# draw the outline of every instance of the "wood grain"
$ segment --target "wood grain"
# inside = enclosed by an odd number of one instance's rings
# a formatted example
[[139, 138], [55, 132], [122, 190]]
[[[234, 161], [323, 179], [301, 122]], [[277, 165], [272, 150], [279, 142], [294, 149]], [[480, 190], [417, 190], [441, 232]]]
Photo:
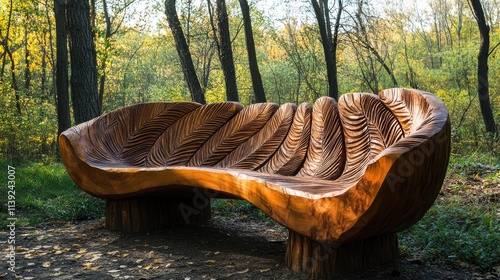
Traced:
[[[197, 190], [209, 191], [211, 196], [234, 197], [249, 201], [292, 232], [287, 251], [287, 262], [290, 267], [318, 276], [325, 272], [317, 254], [309, 255], [321, 244], [328, 244], [328, 248], [345, 248], [341, 250], [327, 250], [329, 259], [334, 258], [333, 254], [352, 256], [361, 254], [358, 246], [367, 240], [379, 240], [370, 243], [374, 249], [361, 259], [392, 259], [395, 240], [383, 239], [416, 223], [432, 205], [438, 194], [445, 176], [450, 152], [450, 138], [451, 130], [447, 110], [442, 101], [430, 93], [409, 89], [387, 89], [376, 95], [364, 93], [343, 94], [338, 103], [327, 97], [319, 98], [313, 106], [286, 104], [281, 106], [271, 103], [255, 104], [244, 108], [234, 103], [220, 103], [205, 105], [187, 102], [141, 104], [120, 109], [62, 132], [59, 139], [62, 159], [68, 173], [79, 187], [93, 196], [120, 202], [112, 203], [109, 209], [114, 209], [107, 219], [118, 228], [134, 228], [135, 221], [126, 226], [113, 219], [124, 219], [118, 215], [138, 203], [126, 201], [142, 197], [162, 197], [197, 202]], [[318, 261], [311, 266], [302, 265], [305, 255]], [[165, 212], [165, 208], [158, 206], [147, 213]], [[337, 255], [335, 265], [359, 266], [342, 263]], [[134, 221], [139, 213], [133, 214], [125, 221]], [[157, 228], [146, 224], [141, 228]], [[160, 223], [152, 218], [151, 223]], [[178, 205], [174, 200], [170, 205]]]

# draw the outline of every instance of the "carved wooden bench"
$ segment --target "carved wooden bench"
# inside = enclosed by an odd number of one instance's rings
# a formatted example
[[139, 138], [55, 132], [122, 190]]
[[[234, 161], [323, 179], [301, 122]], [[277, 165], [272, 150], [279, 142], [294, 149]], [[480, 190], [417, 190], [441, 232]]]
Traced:
[[444, 179], [450, 152], [450, 126], [447, 109], [439, 99], [429, 93], [407, 89], [388, 89], [377, 95], [362, 93], [343, 94], [338, 102], [328, 97], [319, 98], [312, 107], [305, 103], [298, 106], [291, 104], [278, 105], [271, 103], [254, 104], [245, 108], [236, 103], [227, 102], [204, 105], [189, 102], [140, 104], [119, 109], [69, 129], [60, 135], [60, 150], [66, 170], [80, 188], [92, 195], [107, 200], [106, 227], [113, 230], [134, 231], [149, 231], [175, 224], [200, 222], [210, 217], [210, 197], [240, 198], [249, 201], [279, 223], [289, 229], [286, 256], [287, 265], [297, 271], [304, 271], [313, 277], [328, 278], [337, 273], [391, 260], [398, 256], [396, 233], [416, 223], [433, 204]]

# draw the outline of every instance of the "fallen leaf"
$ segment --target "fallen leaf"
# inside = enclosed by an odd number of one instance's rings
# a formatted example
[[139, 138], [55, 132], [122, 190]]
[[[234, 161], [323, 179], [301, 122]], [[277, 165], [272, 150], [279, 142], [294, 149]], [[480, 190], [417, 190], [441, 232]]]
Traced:
[[271, 270], [270, 268], [266, 268], [268, 269], [263, 269], [259, 271], [262, 273], [267, 272]]
[[163, 262], [163, 260], [161, 259], [155, 259], [154, 262], [156, 264], [162, 264]]
[[78, 251], [78, 254], [83, 254], [87, 252], [88, 251], [84, 248], [80, 248]]
[[49, 262], [44, 262], [42, 265], [42, 267], [47, 268], [51, 266], [51, 263]]

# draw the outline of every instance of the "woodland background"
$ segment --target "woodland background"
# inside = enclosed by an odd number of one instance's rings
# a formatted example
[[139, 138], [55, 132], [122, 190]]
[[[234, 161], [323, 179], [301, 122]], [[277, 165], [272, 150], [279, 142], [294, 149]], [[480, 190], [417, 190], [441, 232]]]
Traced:
[[[57, 159], [57, 137], [60, 129], [84, 121], [76, 115], [82, 107], [98, 106], [93, 115], [140, 102], [195, 100], [184, 78], [171, 27], [167, 22], [165, 7], [174, 7], [191, 56], [197, 79], [206, 102], [216, 102], [228, 99], [229, 91], [236, 92], [236, 99], [244, 105], [260, 101], [250, 71], [241, 2], [249, 4], [253, 42], [266, 101], [279, 103], [292, 102], [312, 102], [320, 96], [329, 94], [329, 81], [321, 31], [322, 24], [336, 43], [335, 63], [339, 94], [359, 91], [376, 93], [383, 89], [395, 86], [417, 88], [434, 93], [444, 101], [449, 109], [453, 130], [453, 154], [461, 156], [478, 150], [499, 154], [497, 134], [488, 133], [481, 114], [477, 72], [481, 36], [472, 3], [480, 2], [491, 39], [488, 54], [489, 78], [489, 97], [496, 132], [500, 121], [500, 4], [497, 0], [477, 1], [455, 0], [404, 1], [395, 0], [291, 1], [195, 1], [93, 0], [88, 3], [84, 1], [43, 0], [27, 1], [0, 0], [1, 77], [0, 120], [0, 157], [14, 163], [48, 161]], [[82, 85], [98, 94], [98, 101], [77, 101], [83, 93], [72, 87], [80, 82], [75, 69], [81, 69], [77, 55], [95, 47], [95, 82]], [[78, 11], [84, 10], [90, 19], [92, 44], [82, 47], [70, 40], [84, 37], [82, 32], [63, 19], [56, 31], [56, 12], [68, 5], [66, 19], [71, 16], [69, 9], [73, 2], [84, 2], [83, 6], [71, 8]], [[219, 29], [221, 2], [227, 12], [228, 28], [236, 83], [228, 84], [223, 65], [224, 55], [219, 55], [225, 39]], [[69, 41], [68, 64], [64, 65], [68, 82], [57, 87], [57, 55]], [[58, 130], [57, 106], [64, 91], [69, 92], [67, 120]], [[327, 21], [321, 23], [314, 7], [319, 7]], [[56, 42], [62, 32], [67, 33], [68, 41]]]

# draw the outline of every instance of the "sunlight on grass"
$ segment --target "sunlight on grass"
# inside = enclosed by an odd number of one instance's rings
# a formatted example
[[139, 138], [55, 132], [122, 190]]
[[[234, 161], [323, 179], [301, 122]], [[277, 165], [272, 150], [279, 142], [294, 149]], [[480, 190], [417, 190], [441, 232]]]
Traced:
[[[39, 163], [25, 166], [16, 167], [16, 176], [15, 187], [16, 195], [15, 204], [16, 202], [15, 212], [18, 219], [17, 224], [21, 226], [26, 225], [34, 225], [43, 222], [63, 220], [67, 221], [72, 220], [97, 219], [102, 217], [104, 214], [105, 201], [94, 198], [84, 192], [77, 187], [66, 172], [62, 164], [43, 164]], [[1, 205], [0, 227], [4, 227], [7, 222], [6, 196], [0, 197]], [[2, 185], [2, 193], [6, 193], [5, 185]]]

